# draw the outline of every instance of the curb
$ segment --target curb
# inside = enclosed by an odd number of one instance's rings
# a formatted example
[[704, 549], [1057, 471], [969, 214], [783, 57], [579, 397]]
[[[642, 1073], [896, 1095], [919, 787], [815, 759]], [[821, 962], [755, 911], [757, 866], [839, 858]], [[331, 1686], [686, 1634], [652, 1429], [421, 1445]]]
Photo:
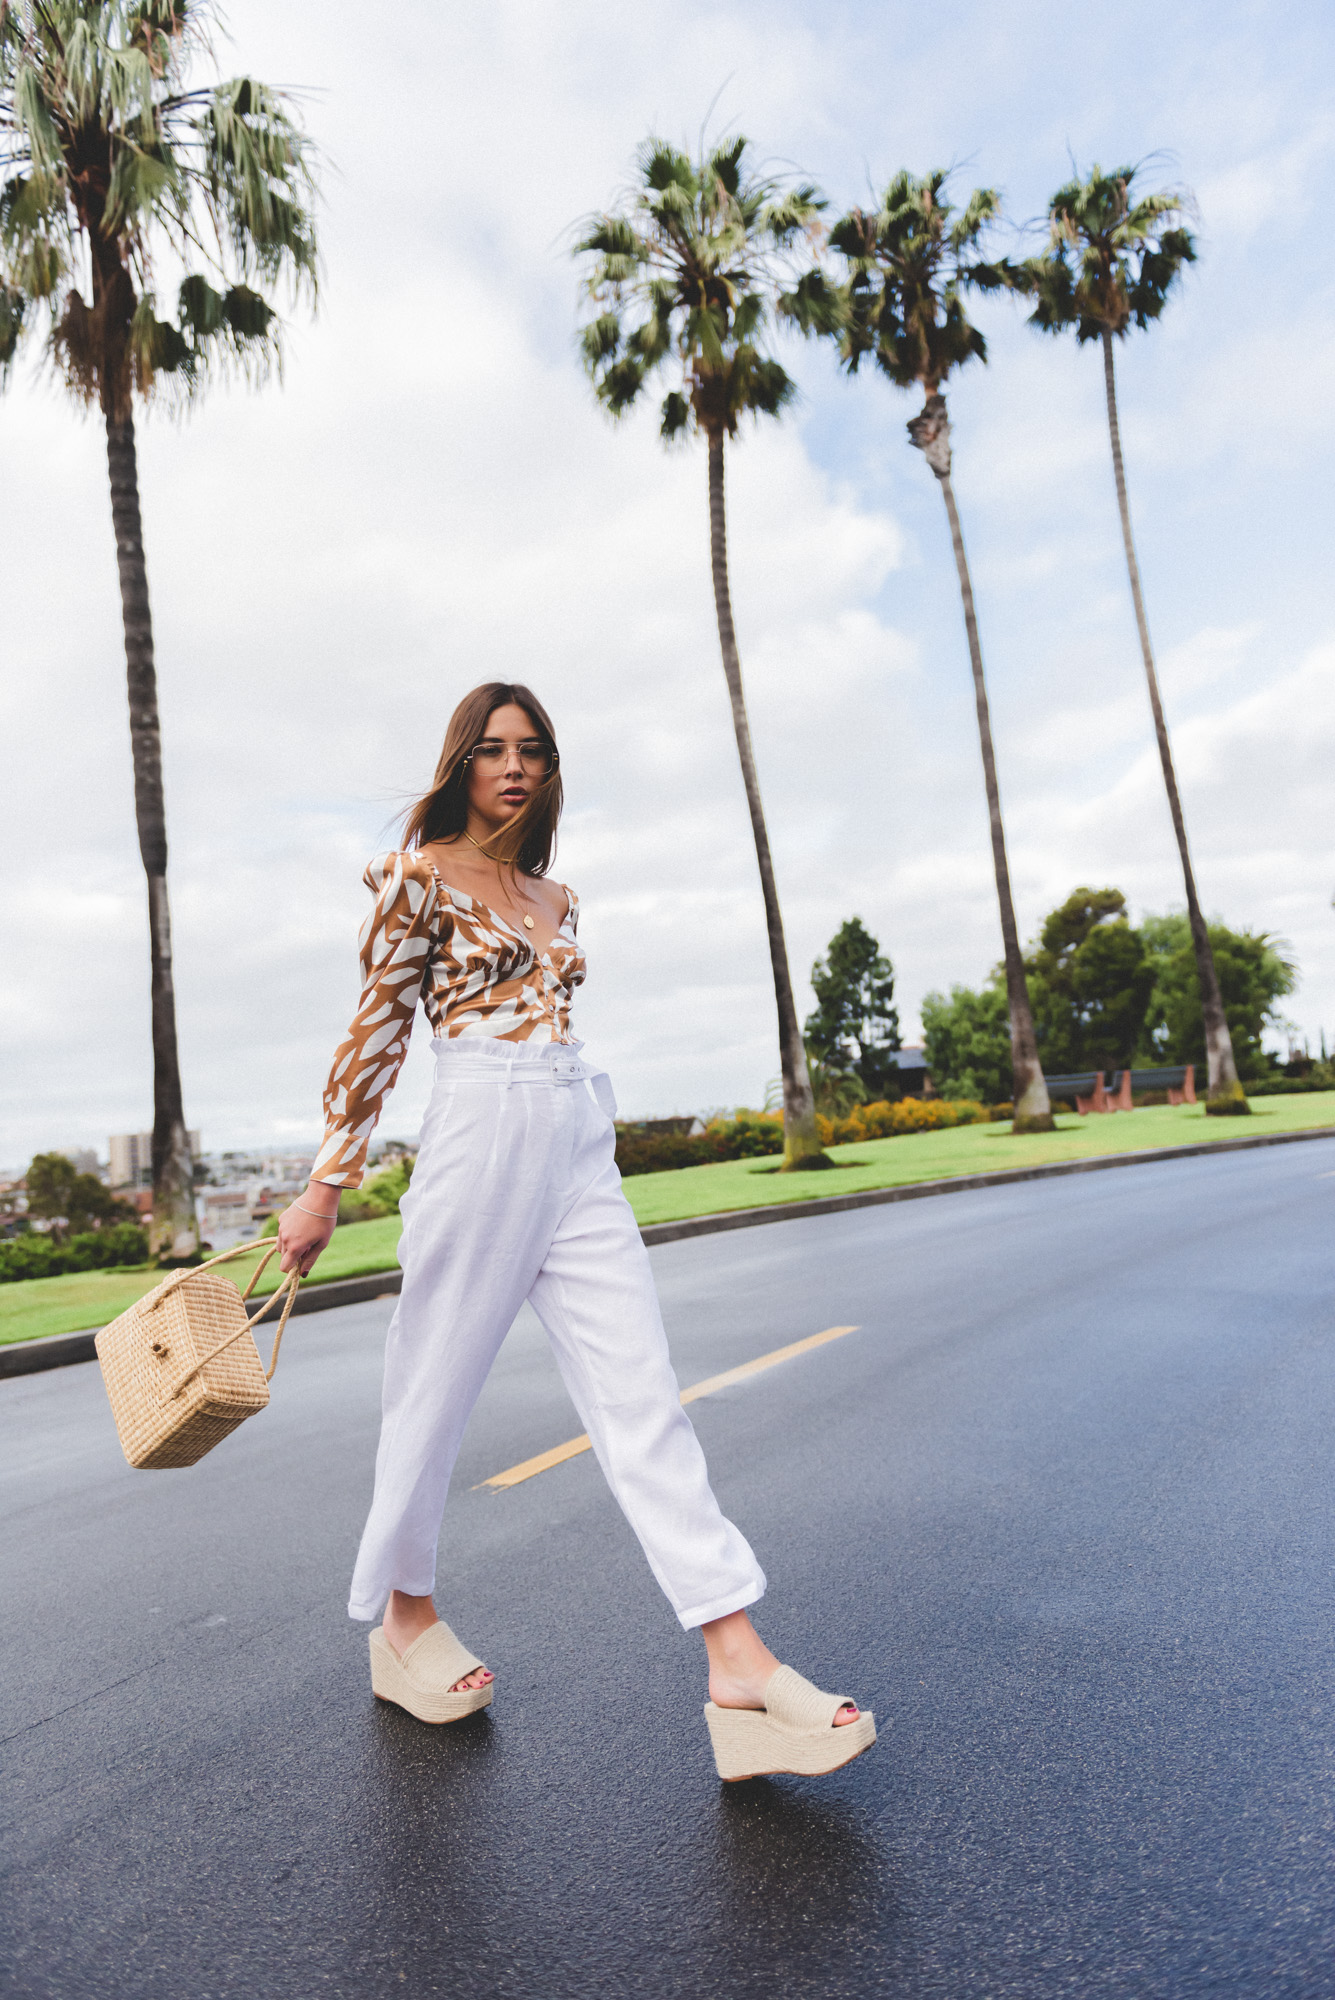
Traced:
[[977, 1174], [831, 1197], [820, 1197], [755, 1209], [731, 1211], [642, 1228], [641, 1235], [646, 1244], [656, 1244], [768, 1222], [797, 1219], [812, 1214], [830, 1214], [908, 1200], [1171, 1160], [1262, 1148], [1292, 1142], [1335, 1137], [1335, 1125], [1294, 1132], [1199, 1143]]
[[[640, 1234], [647, 1246], [816, 1215], [833, 1214], [905, 1201], [1187, 1158], [1258, 1149], [1284, 1144], [1335, 1138], [1335, 1126], [1162, 1148], [964, 1176], [830, 1197], [819, 1197], [744, 1210], [726, 1211], [671, 1223], [642, 1226]], [[98, 1329], [0, 1345], [0, 1380], [96, 1359], [94, 1338]], [[292, 1309], [292, 1317], [397, 1294], [402, 1286], [402, 1270], [397, 1268], [299, 1290]]]

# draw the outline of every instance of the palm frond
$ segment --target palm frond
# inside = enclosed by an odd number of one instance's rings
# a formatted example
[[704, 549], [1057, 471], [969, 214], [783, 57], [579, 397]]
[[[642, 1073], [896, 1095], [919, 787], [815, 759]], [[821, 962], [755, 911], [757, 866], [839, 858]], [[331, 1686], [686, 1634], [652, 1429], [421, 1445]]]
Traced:
[[636, 264], [640, 258], [642, 246], [629, 218], [611, 215], [593, 218], [586, 226], [586, 233], [575, 245], [576, 253], [595, 252], [604, 257], [618, 257]]
[[998, 217], [1000, 210], [1000, 197], [995, 189], [976, 189], [970, 195], [963, 210], [948, 229], [948, 240], [955, 249], [962, 251], [976, 243], [986, 227]]
[[759, 218], [760, 226], [770, 234], [778, 244], [786, 245], [797, 235], [814, 231], [828, 202], [813, 186], [805, 185], [788, 191], [764, 205]]
[[[314, 151], [282, 96], [251, 77], [187, 88], [191, 61], [207, 53], [213, 0], [0, 0], [0, 282], [24, 300], [15, 341], [33, 329], [36, 304], [44, 307], [51, 357], [74, 395], [96, 397], [110, 413], [162, 386], [175, 396], [195, 392], [211, 374], [236, 368], [255, 379], [279, 360], [277, 309], [264, 292], [285, 281], [291, 299], [317, 295]], [[181, 286], [176, 320], [158, 317], [151, 284], [155, 250], [164, 248], [188, 267], [203, 260], [210, 275], [191, 275]]]
[[628, 354], [602, 371], [596, 379], [596, 391], [600, 399], [613, 417], [620, 417], [634, 405], [644, 387], [646, 372], [644, 365], [636, 356]]
[[874, 265], [877, 236], [876, 218], [859, 209], [855, 209], [835, 223], [829, 233], [829, 245], [852, 267], [869, 269]]
[[22, 292], [0, 280], [0, 384], [5, 380], [17, 352], [23, 331], [26, 302]]
[[143, 394], [160, 385], [161, 378], [179, 375], [187, 386], [194, 372], [194, 356], [191, 344], [180, 326], [156, 318], [155, 301], [151, 293], [138, 298], [130, 327], [128, 343], [131, 363], [137, 385]]
[[687, 433], [691, 419], [690, 406], [685, 396], [678, 391], [671, 391], [665, 396], [661, 409], [660, 434], [665, 441], [673, 441]]
[[735, 406], [737, 415], [747, 412], [775, 416], [796, 398], [797, 387], [777, 359], [756, 353], [753, 349], [742, 349], [737, 361]]
[[795, 285], [779, 294], [775, 303], [778, 313], [809, 336], [835, 336], [841, 331], [847, 312], [846, 292], [832, 283], [824, 268], [816, 266], [800, 274]]
[[586, 314], [580, 333], [580, 351], [599, 401], [614, 416], [632, 408], [649, 376], [671, 369], [674, 378], [662, 404], [661, 434], [671, 441], [693, 428], [734, 433], [743, 415], [776, 414], [795, 391], [767, 345], [783, 324], [817, 326], [835, 313], [832, 288], [820, 271], [815, 246], [824, 199], [811, 183], [786, 183], [749, 171], [746, 138], [733, 137], [697, 160], [653, 135], [636, 153], [636, 181], [618, 207], [581, 224], [573, 253], [585, 261]]
[[59, 130], [43, 87], [41, 73], [31, 62], [21, 61], [17, 68], [10, 87], [13, 120], [24, 136], [28, 156], [36, 170], [50, 174], [60, 173], [64, 164]]
[[676, 186], [694, 195], [697, 188], [696, 178], [689, 158], [677, 149], [651, 136], [640, 149], [639, 164], [642, 181], [647, 189], [660, 191]]
[[602, 313], [589, 322], [582, 331], [581, 345], [586, 365], [592, 369], [615, 357], [621, 346], [621, 324], [614, 313]]
[[838, 290], [839, 310], [829, 318], [828, 331], [838, 341], [841, 360], [850, 373], [867, 357], [898, 387], [920, 384], [930, 394], [967, 361], [986, 359], [986, 344], [964, 308], [965, 292], [1019, 288], [1023, 275], [1006, 260], [984, 256], [983, 241], [1000, 217], [1000, 197], [995, 189], [974, 189], [958, 210], [950, 200], [947, 171], [937, 169], [919, 178], [902, 169], [889, 180], [876, 211], [854, 209], [834, 223], [828, 240], [845, 265], [845, 284]]
[[1106, 172], [1097, 164], [1058, 189], [1048, 205], [1049, 237], [1047, 252], [1019, 266], [1034, 304], [1029, 322], [1044, 332], [1073, 331], [1081, 344], [1108, 334], [1123, 339], [1132, 325], [1145, 328], [1161, 315], [1184, 266], [1196, 259], [1195, 241], [1185, 223], [1191, 197], [1183, 190], [1165, 189], [1143, 195], [1135, 190], [1141, 169], [1127, 164]]
[[748, 144], [747, 140], [739, 135], [714, 150], [706, 165], [706, 172], [709, 178], [716, 181], [736, 200], [742, 187], [741, 166]]
[[241, 274], [255, 272], [272, 281], [287, 271], [295, 288], [316, 289], [317, 257], [311, 210], [313, 191], [308, 160], [309, 146], [274, 91], [250, 78], [239, 77], [219, 86], [205, 112], [194, 122], [203, 148], [202, 178], [207, 182], [209, 199]]

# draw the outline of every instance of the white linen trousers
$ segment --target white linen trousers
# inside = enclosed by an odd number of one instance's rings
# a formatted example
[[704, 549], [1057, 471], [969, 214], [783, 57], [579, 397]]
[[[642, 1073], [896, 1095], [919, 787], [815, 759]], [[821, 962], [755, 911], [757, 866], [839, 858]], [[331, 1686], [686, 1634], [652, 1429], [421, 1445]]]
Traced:
[[748, 1542], [718, 1508], [697, 1436], [680, 1403], [646, 1250], [616, 1171], [611, 1084], [580, 1055], [581, 1043], [541, 1043], [462, 1037], [433, 1042], [437, 1065], [412, 1181], [402, 1203], [402, 1292], [388, 1332], [374, 1495], [354, 1570], [348, 1615], [363, 1620], [378, 1618], [392, 1588], [423, 1596], [434, 1590], [438, 1541], [448, 1486], [466, 1423], [502, 1341], [525, 1299], [534, 1307], [608, 1483], [682, 1626], [689, 1629], [756, 1602], [766, 1582]]

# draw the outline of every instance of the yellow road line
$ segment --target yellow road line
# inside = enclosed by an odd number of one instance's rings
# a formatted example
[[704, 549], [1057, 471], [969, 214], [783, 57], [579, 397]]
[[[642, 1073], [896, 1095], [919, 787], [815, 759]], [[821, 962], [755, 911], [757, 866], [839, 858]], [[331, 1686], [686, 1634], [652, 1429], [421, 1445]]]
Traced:
[[[680, 1401], [684, 1405], [750, 1377], [857, 1330], [856, 1326], [835, 1326], [797, 1341], [695, 1384], [681, 1392]], [[519, 1484], [554, 1466], [581, 1454], [592, 1447], [588, 1434], [583, 1434], [480, 1482], [480, 1486], [499, 1491]]]

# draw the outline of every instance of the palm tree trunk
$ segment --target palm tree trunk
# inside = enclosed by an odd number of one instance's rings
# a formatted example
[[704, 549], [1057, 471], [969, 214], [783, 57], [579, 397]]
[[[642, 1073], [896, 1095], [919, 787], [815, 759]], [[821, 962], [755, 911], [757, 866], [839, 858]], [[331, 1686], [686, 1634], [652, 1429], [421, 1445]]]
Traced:
[[122, 417], [107, 416], [107, 446], [112, 508], [124, 624], [137, 828], [142, 861], [147, 875], [151, 964], [151, 1011], [154, 1070], [154, 1110], [152, 1161], [154, 1203], [150, 1247], [158, 1261], [183, 1259], [198, 1255], [191, 1154], [184, 1119], [178, 1057], [167, 881], [167, 846], [161, 770], [161, 747], [151, 620], [143, 548], [133, 417], [128, 413]]
[[1056, 1129], [1037, 1046], [1011, 891], [983, 665], [972, 586], [950, 472], [949, 422], [944, 397], [934, 392], [928, 396], [922, 412], [907, 425], [913, 444], [922, 450], [941, 486], [948, 516], [964, 614], [973, 678], [1003, 942], [1013, 1066], [1013, 1131], [1044, 1132]]
[[1117, 409], [1112, 335], [1105, 329], [1101, 335], [1109, 432], [1125, 553], [1160, 758], [1183, 874], [1190, 927], [1197, 965], [1207, 1057], [1207, 1113], [1248, 1114], [1251, 1110], [1238, 1077], [1209, 935], [1197, 896], [1186, 831], [1159, 688], [1130, 519]]
[[784, 1169], [831, 1166], [820, 1146], [806, 1056], [795, 1007], [780, 908], [755, 764], [731, 607], [727, 560], [723, 433], [709, 433], [709, 491], [712, 575], [720, 646], [760, 874], [778, 1016], [784, 1107]]

